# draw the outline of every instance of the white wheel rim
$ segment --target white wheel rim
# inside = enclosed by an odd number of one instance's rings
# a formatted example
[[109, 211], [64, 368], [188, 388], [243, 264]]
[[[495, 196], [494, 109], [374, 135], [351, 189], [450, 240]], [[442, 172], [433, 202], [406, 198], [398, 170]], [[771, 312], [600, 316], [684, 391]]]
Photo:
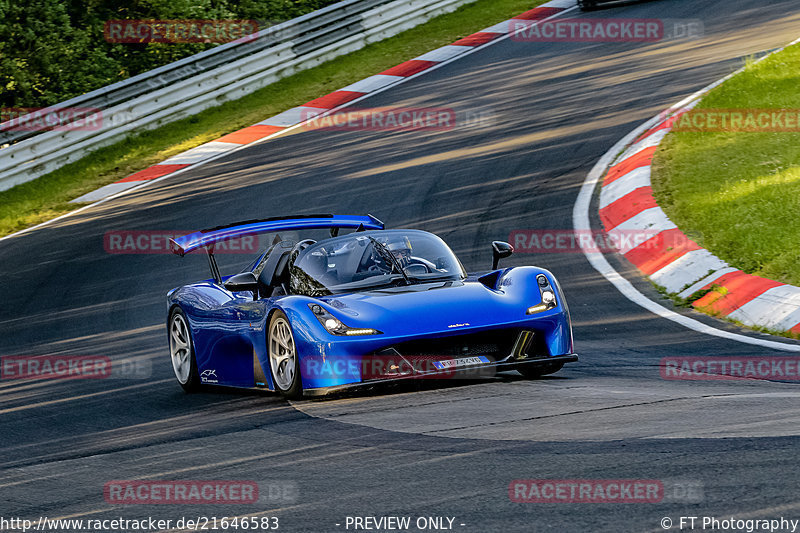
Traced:
[[173, 315], [170, 327], [170, 352], [173, 369], [177, 379], [182, 384], [186, 384], [189, 380], [191, 369], [191, 340], [186, 322], [181, 314], [177, 313]]
[[293, 384], [295, 378], [296, 356], [296, 352], [292, 334], [288, 322], [284, 319], [279, 317], [273, 323], [270, 329], [269, 342], [269, 354], [271, 371], [273, 379], [277, 387], [283, 390], [288, 390]]

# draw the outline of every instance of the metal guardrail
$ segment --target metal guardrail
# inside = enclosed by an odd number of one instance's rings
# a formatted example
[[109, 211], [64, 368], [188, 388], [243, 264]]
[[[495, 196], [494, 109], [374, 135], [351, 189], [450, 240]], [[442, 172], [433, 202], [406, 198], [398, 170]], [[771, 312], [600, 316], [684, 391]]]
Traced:
[[475, 0], [345, 0], [322, 9], [260, 31], [255, 35], [230, 42], [53, 106], [48, 109], [83, 108], [98, 108], [102, 110], [101, 126], [93, 130], [3, 132], [9, 137], [0, 137], [0, 145], [11, 144], [0, 150], [0, 191], [36, 178], [84, 156], [93, 150], [113, 143], [136, 131], [152, 129], [253, 92], [282, 78], [393, 35]]

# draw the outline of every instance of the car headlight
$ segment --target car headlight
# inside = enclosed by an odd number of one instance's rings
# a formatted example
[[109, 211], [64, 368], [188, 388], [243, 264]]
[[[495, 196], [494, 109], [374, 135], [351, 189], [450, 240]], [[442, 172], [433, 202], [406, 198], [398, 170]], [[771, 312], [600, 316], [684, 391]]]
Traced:
[[374, 335], [383, 334], [378, 330], [370, 328], [352, 328], [345, 325], [342, 321], [335, 317], [323, 307], [317, 304], [308, 304], [311, 310], [319, 321], [328, 332], [335, 335], [352, 336]]
[[537, 277], [537, 283], [540, 291], [541, 299], [541, 303], [528, 308], [526, 312], [529, 315], [538, 313], [552, 309], [557, 306], [557, 302], [555, 292], [548, 279], [544, 274], [539, 274]]
[[555, 300], [555, 295], [551, 290], [547, 290], [542, 292], [542, 303], [546, 305], [554, 308], [556, 299]]

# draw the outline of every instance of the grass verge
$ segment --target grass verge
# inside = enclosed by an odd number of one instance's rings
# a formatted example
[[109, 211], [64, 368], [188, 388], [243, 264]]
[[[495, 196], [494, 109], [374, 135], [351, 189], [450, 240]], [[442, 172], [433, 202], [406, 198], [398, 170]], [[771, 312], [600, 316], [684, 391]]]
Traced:
[[350, 54], [281, 80], [245, 97], [208, 110], [157, 129], [133, 135], [118, 143], [98, 150], [79, 160], [37, 179], [0, 193], [0, 236], [32, 226], [76, 208], [70, 200], [157, 163], [171, 156], [252, 124], [389, 68], [397, 64], [449, 43], [542, 4], [546, 0], [480, 0], [451, 13], [437, 17], [424, 24]]
[[[653, 161], [652, 179], [655, 198], [666, 213], [679, 227], [691, 230], [700, 244], [719, 257], [748, 273], [800, 286], [800, 136], [800, 130], [798, 132], [740, 131], [701, 132], [673, 131], [662, 142]], [[800, 45], [794, 45], [753, 65], [750, 61], [744, 71], [710, 92], [702, 100], [696, 109], [744, 109], [793, 110], [796, 117], [800, 108]]]

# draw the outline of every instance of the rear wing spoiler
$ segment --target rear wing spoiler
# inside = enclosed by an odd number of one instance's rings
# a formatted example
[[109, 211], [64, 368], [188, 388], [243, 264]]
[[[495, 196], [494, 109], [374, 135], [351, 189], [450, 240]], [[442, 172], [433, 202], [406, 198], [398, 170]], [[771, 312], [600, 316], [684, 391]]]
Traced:
[[339, 229], [370, 230], [384, 230], [384, 224], [377, 218], [369, 214], [365, 216], [349, 215], [315, 214], [317, 215], [298, 215], [246, 221], [200, 231], [170, 240], [171, 251], [177, 255], [182, 256], [199, 248], [205, 247], [211, 254], [215, 243], [244, 236], [281, 231], [309, 229], [331, 229], [331, 234], [335, 235]]

